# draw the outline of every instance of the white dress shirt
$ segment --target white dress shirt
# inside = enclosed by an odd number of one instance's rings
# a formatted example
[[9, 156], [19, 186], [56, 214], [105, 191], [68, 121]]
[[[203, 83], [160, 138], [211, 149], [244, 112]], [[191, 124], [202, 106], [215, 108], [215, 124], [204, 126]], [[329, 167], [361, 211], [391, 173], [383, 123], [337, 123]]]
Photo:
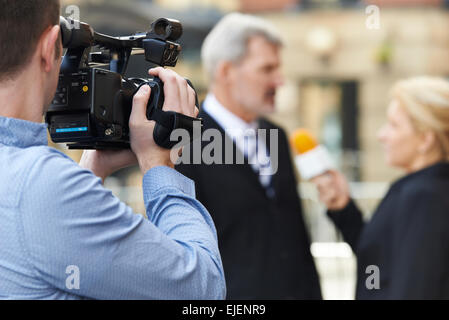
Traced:
[[[203, 110], [209, 114], [224, 130], [226, 134], [233, 140], [237, 147], [247, 158], [254, 171], [259, 174], [259, 179], [262, 185], [266, 188], [270, 185], [272, 175], [270, 163], [270, 159], [265, 142], [257, 137], [259, 127], [258, 121], [254, 121], [249, 123], [245, 121], [224, 107], [216, 98], [212, 93], [209, 93], [206, 98], [203, 104]], [[265, 136], [269, 136], [267, 133]]]

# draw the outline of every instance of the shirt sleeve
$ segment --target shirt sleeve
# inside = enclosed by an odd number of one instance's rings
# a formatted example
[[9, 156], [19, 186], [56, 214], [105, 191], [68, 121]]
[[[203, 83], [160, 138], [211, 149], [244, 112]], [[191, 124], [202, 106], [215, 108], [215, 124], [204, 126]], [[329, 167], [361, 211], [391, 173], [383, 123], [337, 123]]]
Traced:
[[441, 299], [443, 293], [447, 291], [449, 260], [449, 239], [448, 235], [449, 225], [448, 213], [446, 209], [449, 205], [447, 200], [434, 192], [426, 191], [408, 193], [401, 202], [402, 206], [398, 208], [394, 240], [392, 247], [391, 263], [392, 269], [390, 280], [391, 292], [389, 299]]
[[197, 171], [196, 168], [199, 165], [191, 164], [180, 164], [175, 166], [175, 169], [180, 173], [186, 177], [190, 179], [195, 180], [195, 190], [196, 198], [201, 201], [204, 197], [202, 190], [202, 181], [200, 173], [200, 171]]
[[357, 249], [361, 233], [365, 224], [363, 220], [362, 213], [356, 205], [352, 199], [347, 206], [343, 209], [338, 211], [328, 211], [327, 215], [341, 232], [345, 241], [350, 245], [354, 253], [357, 253]]
[[[136, 213], [102, 186], [100, 179], [59, 154], [50, 154], [39, 158], [30, 171], [21, 199], [20, 211], [24, 246], [28, 254], [29, 263], [33, 266], [37, 276], [51, 287], [84, 297], [96, 299], [223, 299], [225, 295], [225, 284], [222, 264], [218, 248], [215, 227], [207, 210], [194, 198], [194, 183], [171, 168], [159, 166], [148, 171], [143, 177], [143, 191], [148, 220]], [[66, 285], [73, 266], [79, 271], [79, 289]]]

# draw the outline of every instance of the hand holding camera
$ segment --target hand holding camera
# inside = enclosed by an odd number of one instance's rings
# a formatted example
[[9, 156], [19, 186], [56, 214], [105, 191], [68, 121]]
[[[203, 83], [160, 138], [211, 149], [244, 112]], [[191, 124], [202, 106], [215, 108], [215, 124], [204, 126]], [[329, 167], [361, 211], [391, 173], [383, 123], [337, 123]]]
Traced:
[[[134, 97], [132, 110], [129, 123], [131, 148], [136, 155], [142, 172], [144, 173], [153, 167], [161, 165], [172, 167], [174, 166], [170, 159], [170, 150], [161, 147], [154, 141], [154, 135], [147, 134], [154, 131], [156, 123], [152, 120], [148, 120], [146, 116], [147, 112], [147, 105], [151, 92], [150, 86], [143, 85], [139, 90]], [[169, 70], [158, 67], [149, 71], [150, 75], [160, 78], [164, 83], [164, 89], [165, 101], [162, 110], [175, 112], [193, 118], [197, 116], [199, 111], [195, 104], [196, 98], [196, 93], [189, 85], [186, 80], [174, 72]]]

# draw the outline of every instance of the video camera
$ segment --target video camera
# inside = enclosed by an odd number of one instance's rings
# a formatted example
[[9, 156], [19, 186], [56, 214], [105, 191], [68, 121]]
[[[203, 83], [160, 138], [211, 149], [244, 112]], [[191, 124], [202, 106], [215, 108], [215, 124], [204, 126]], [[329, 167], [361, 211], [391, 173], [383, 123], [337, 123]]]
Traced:
[[[142, 85], [148, 85], [152, 88], [147, 110], [147, 119], [157, 121], [153, 134], [154, 140], [159, 146], [169, 149], [180, 141], [170, 141], [171, 132], [176, 129], [187, 129], [192, 140], [194, 123], [199, 123], [202, 127], [202, 120], [186, 116], [179, 113], [163, 111], [164, 98], [163, 83], [159, 78], [145, 79], [123, 77], [134, 49], [143, 49], [146, 60], [160, 66], [175, 66], [181, 49], [180, 45], [174, 42], [182, 36], [182, 26], [179, 21], [163, 18], [158, 19], [152, 24], [149, 32], [123, 37], [113, 37], [95, 32], [88, 24], [61, 17], [60, 22], [63, 46], [67, 51], [62, 61], [57, 91], [46, 116], [51, 139], [57, 143], [66, 143], [70, 149], [125, 149], [130, 147], [129, 136], [129, 122], [133, 97]], [[91, 53], [91, 47], [98, 46], [101, 51]], [[187, 80], [192, 89], [192, 84]]]

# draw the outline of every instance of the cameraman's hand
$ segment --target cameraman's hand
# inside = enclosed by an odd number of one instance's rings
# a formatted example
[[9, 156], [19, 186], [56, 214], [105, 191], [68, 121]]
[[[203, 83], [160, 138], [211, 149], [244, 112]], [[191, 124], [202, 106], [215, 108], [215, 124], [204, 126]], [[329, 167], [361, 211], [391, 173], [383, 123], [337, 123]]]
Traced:
[[326, 173], [312, 179], [311, 181], [317, 186], [320, 197], [320, 199], [326, 206], [329, 210], [334, 211], [342, 210], [349, 204], [350, 198], [349, 186], [345, 177], [339, 171], [331, 170]]
[[103, 182], [110, 175], [120, 169], [137, 164], [137, 159], [134, 153], [130, 150], [120, 150], [116, 151], [112, 150], [85, 150], [81, 158], [79, 165], [84, 168], [90, 170], [97, 176], [101, 178]]
[[[157, 166], [168, 166], [173, 168], [174, 164], [170, 158], [170, 150], [159, 147], [155, 142], [153, 138], [153, 131], [156, 123], [147, 119], [146, 114], [147, 106], [151, 91], [150, 87], [145, 85], [141, 87], [134, 97], [132, 110], [129, 123], [131, 148], [136, 155], [141, 170], [144, 174], [150, 169]], [[165, 69], [159, 67], [149, 70], [149, 74], [153, 76], [157, 76], [164, 82], [164, 91], [165, 99], [163, 107], [163, 111], [174, 111], [192, 117], [196, 117], [199, 111], [195, 104], [196, 93], [188, 84], [186, 80], [171, 70]]]

